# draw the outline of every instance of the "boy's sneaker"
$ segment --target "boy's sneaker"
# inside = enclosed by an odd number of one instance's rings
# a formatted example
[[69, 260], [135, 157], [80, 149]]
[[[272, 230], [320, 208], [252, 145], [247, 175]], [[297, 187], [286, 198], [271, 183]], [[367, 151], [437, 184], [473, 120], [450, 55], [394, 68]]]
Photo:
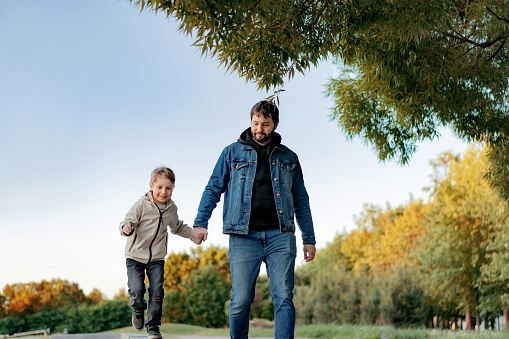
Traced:
[[162, 336], [159, 331], [159, 327], [155, 326], [147, 328], [148, 338], [149, 339], [162, 339]]
[[143, 329], [144, 327], [144, 313], [142, 310], [141, 312], [135, 311], [133, 309], [132, 316], [132, 323], [134, 328], [139, 331]]

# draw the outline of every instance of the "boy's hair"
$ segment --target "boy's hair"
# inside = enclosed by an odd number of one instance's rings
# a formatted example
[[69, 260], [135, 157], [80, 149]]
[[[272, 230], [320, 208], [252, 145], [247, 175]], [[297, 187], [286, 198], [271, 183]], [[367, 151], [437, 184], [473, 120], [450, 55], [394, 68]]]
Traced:
[[153, 184], [157, 178], [162, 177], [164, 177], [168, 179], [174, 184], [175, 184], [175, 175], [173, 171], [169, 168], [167, 167], [161, 166], [152, 171], [151, 176], [151, 181], [149, 181]]
[[253, 115], [263, 114], [264, 117], [267, 118], [271, 117], [275, 125], [279, 122], [279, 111], [277, 107], [273, 104], [267, 101], [261, 101], [256, 104], [255, 104], [251, 110], [250, 116], [252, 121]]

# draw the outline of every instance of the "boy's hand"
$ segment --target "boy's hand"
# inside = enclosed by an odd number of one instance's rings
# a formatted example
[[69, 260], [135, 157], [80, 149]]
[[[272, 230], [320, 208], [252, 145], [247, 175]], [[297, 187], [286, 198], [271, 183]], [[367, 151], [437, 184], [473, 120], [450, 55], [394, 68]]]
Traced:
[[132, 234], [130, 233], [132, 232], [134, 228], [133, 227], [130, 223], [126, 223], [128, 224], [125, 224], [122, 228], [123, 233], [126, 235]]
[[190, 238], [195, 244], [199, 245], [204, 241], [207, 239], [207, 229], [205, 228], [196, 226], [196, 227], [193, 228], [191, 232]]

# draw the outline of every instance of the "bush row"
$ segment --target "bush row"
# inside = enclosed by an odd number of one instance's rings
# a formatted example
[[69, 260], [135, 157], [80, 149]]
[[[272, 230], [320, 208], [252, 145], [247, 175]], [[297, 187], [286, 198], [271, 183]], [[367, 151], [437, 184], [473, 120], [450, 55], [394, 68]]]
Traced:
[[131, 309], [128, 302], [124, 300], [114, 300], [112, 301], [106, 301], [98, 305], [82, 304], [71, 305], [58, 309], [42, 309], [35, 313], [22, 318], [12, 317], [8, 317], [0, 318], [0, 334], [9, 334], [49, 328], [53, 332], [63, 332], [66, 328], [68, 333], [94, 333], [113, 329], [130, 325], [131, 321]]

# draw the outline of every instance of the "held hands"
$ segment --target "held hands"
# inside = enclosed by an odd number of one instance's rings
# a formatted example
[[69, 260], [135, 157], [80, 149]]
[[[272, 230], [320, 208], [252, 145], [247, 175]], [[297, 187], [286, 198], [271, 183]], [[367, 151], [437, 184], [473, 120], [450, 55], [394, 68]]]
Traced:
[[303, 247], [304, 253], [304, 258], [306, 262], [310, 262], [311, 261], [315, 258], [316, 250], [315, 245], [313, 244], [304, 244], [304, 249]]
[[122, 228], [123, 233], [126, 235], [130, 235], [131, 233], [134, 229], [134, 228], [130, 223], [126, 223], [128, 224], [125, 224]]
[[196, 226], [192, 229], [191, 233], [190, 238], [196, 245], [200, 245], [202, 242], [206, 241], [208, 233], [207, 229], [203, 227]]

